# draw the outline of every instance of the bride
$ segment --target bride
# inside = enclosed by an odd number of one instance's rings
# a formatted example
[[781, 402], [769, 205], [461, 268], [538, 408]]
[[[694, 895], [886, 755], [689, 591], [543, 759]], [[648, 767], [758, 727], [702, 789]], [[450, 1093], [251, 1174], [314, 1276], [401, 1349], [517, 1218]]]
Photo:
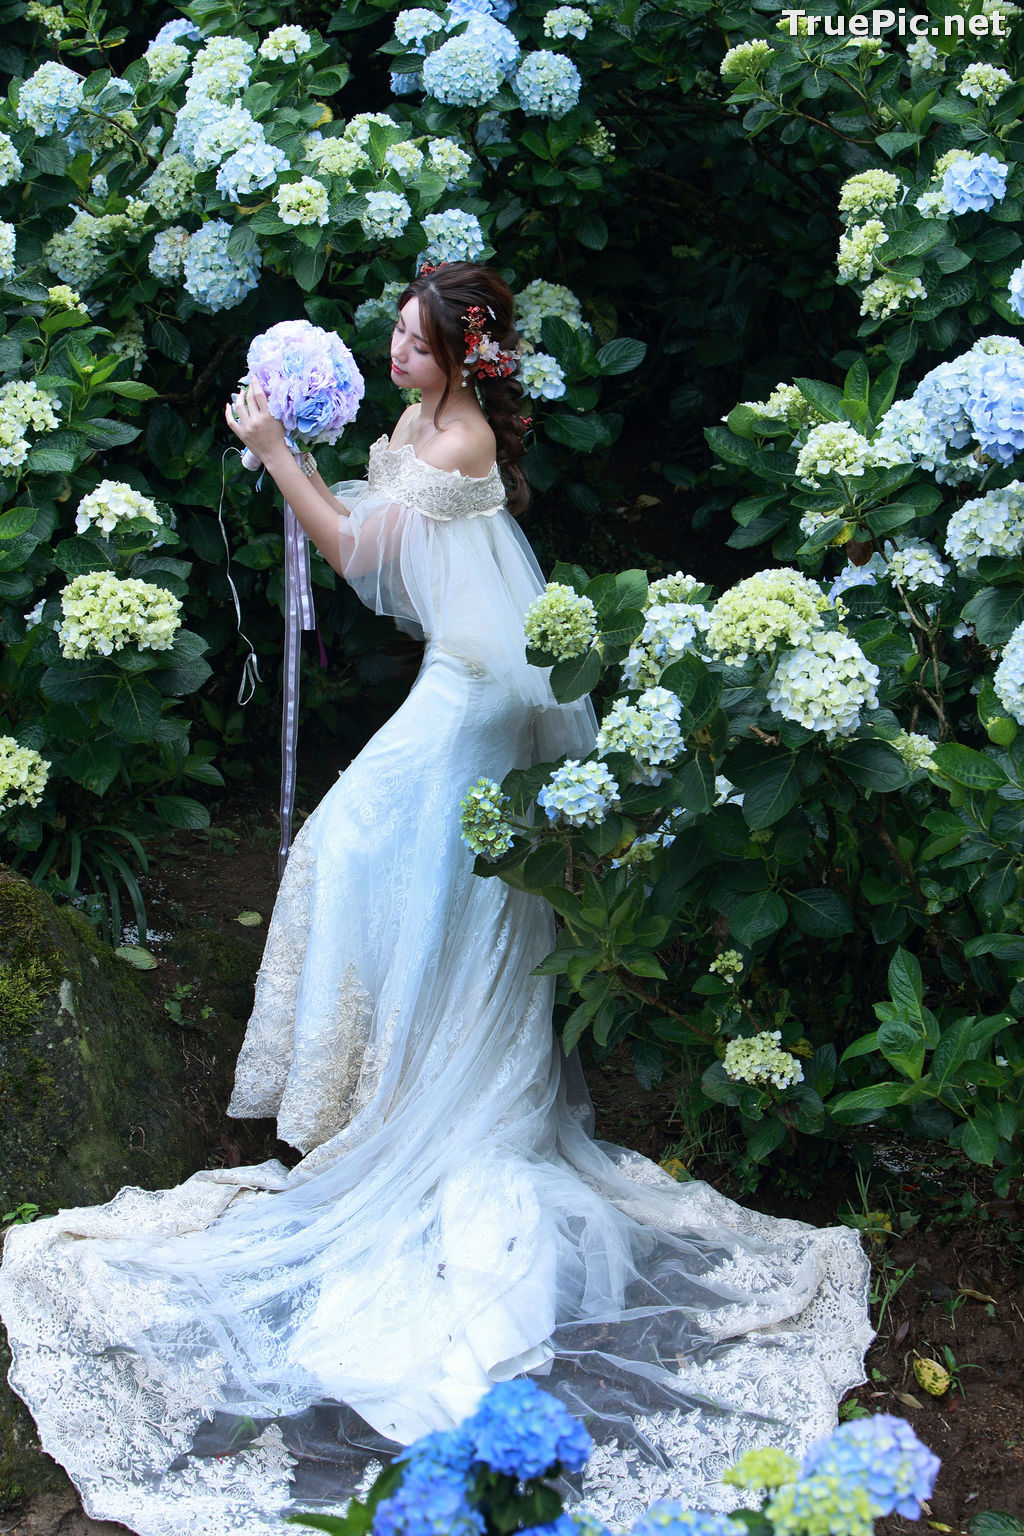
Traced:
[[567, 1069], [551, 1030], [553, 979], [532, 974], [554, 943], [553, 914], [543, 899], [476, 876], [459, 832], [459, 801], [477, 777], [592, 750], [596, 722], [589, 700], [559, 707], [542, 671], [526, 664], [521, 621], [543, 578], [514, 516], [526, 500], [511, 291], [494, 272], [454, 262], [421, 272], [402, 296], [392, 342], [392, 379], [422, 396], [371, 449], [367, 480], [328, 487], [296, 464], [258, 386], [235, 398], [227, 424], [261, 458], [315, 544], [368, 605], [426, 641], [421, 669], [406, 701], [345, 771], [297, 836], [279, 891], [229, 1110], [235, 1116], [277, 1115], [280, 1135], [305, 1155], [291, 1171], [279, 1163], [201, 1172], [171, 1191], [122, 1190], [107, 1206], [71, 1210], [9, 1231], [0, 1280], [0, 1305], [15, 1356], [10, 1381], [33, 1411], [45, 1449], [68, 1468], [88, 1512], [150, 1536], [277, 1533], [285, 1510], [336, 1511], [401, 1444], [462, 1419], [492, 1382], [529, 1372], [585, 1420], [598, 1445], [569, 1499], [612, 1525], [626, 1526], [656, 1498], [677, 1497], [698, 1508], [730, 1509], [738, 1499], [720, 1475], [749, 1445], [779, 1445], [797, 1454], [835, 1423], [837, 1400], [862, 1377], [868, 1269], [855, 1234], [744, 1211], [699, 1181], [681, 1185], [640, 1155], [589, 1138], [586, 1092]]

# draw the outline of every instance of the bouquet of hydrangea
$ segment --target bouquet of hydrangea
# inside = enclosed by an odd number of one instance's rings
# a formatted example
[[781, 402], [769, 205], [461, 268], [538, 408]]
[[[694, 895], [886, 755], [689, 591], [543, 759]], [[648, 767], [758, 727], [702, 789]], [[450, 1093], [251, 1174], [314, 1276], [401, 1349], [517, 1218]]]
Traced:
[[[300, 452], [320, 443], [335, 444], [345, 426], [354, 420], [364, 393], [364, 381], [349, 349], [337, 335], [303, 320], [278, 322], [253, 340], [247, 353], [248, 376], [244, 382], [258, 381], [265, 392], [271, 414], [283, 423], [289, 447]], [[259, 467], [259, 460], [247, 449], [242, 459], [247, 468]]]

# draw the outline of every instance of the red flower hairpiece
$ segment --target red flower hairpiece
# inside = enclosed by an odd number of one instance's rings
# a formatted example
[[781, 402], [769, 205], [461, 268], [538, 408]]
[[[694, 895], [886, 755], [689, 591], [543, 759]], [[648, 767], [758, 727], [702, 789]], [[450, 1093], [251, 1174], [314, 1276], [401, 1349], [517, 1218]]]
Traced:
[[486, 330], [488, 312], [494, 318], [493, 312], [478, 305], [470, 307], [464, 318], [466, 325], [466, 350], [463, 369], [463, 373], [466, 378], [474, 366], [477, 374], [498, 378], [506, 378], [515, 374], [519, 368], [520, 356], [518, 349], [502, 349]]

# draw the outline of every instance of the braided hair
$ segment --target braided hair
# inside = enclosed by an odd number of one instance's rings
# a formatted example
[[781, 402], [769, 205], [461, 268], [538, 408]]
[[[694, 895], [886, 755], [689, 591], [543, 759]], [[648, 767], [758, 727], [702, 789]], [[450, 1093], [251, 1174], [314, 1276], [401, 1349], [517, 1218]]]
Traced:
[[[398, 299], [399, 311], [414, 297], [418, 300], [423, 337], [446, 376], [446, 384], [435, 413], [435, 423], [461, 380], [467, 347], [467, 314], [475, 307], [487, 316], [487, 337], [505, 351], [515, 350], [519, 339], [514, 322], [514, 299], [508, 284], [494, 271], [475, 263], [457, 261], [442, 264], [415, 277]], [[523, 388], [514, 376], [500, 377], [479, 370], [473, 376], [483, 408], [496, 439], [496, 458], [505, 485], [508, 510], [517, 517], [529, 505], [530, 487], [520, 466], [527, 426], [520, 410]]]

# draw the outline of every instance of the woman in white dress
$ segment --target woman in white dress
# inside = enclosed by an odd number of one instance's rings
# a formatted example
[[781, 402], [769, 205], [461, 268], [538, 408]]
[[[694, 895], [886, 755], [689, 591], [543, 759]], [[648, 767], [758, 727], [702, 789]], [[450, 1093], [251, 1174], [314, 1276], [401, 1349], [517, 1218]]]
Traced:
[[835, 1424], [837, 1400], [862, 1377], [868, 1268], [854, 1232], [768, 1218], [742, 1209], [699, 1182], [680, 1185], [640, 1155], [590, 1140], [585, 1090], [573, 1095], [551, 1025], [553, 979], [531, 974], [554, 944], [553, 915], [544, 900], [472, 874], [473, 856], [459, 838], [459, 801], [475, 778], [592, 749], [596, 721], [589, 701], [559, 707], [542, 671], [526, 664], [521, 620], [544, 580], [513, 515], [524, 499], [511, 292], [486, 268], [455, 262], [422, 272], [402, 297], [392, 345], [392, 378], [423, 395], [371, 449], [367, 480], [329, 488], [297, 467], [257, 385], [227, 410], [230, 428], [259, 455], [315, 544], [368, 605], [426, 640], [423, 663], [408, 699], [345, 771], [297, 836], [279, 891], [229, 1112], [237, 1116], [277, 1115], [280, 1135], [304, 1154], [300, 1163], [204, 1171], [172, 1191], [123, 1190], [108, 1206], [72, 1210], [10, 1231], [0, 1274], [0, 1306], [15, 1354], [10, 1381], [32, 1409], [45, 1448], [68, 1468], [91, 1515], [121, 1521], [144, 1536], [279, 1533], [282, 1510], [337, 1510], [399, 1444], [462, 1419], [492, 1382], [529, 1372], [585, 1419], [598, 1445], [570, 1498], [613, 1525], [626, 1526], [657, 1497], [725, 1510], [738, 1500], [720, 1475], [749, 1445], [774, 1444], [796, 1453]]

